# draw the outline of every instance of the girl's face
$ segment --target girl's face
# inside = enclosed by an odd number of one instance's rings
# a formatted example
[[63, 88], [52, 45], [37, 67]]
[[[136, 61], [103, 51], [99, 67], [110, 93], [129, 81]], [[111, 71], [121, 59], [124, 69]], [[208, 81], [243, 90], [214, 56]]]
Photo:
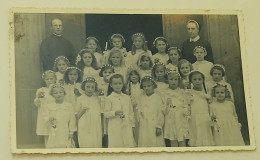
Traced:
[[53, 85], [56, 81], [55, 75], [51, 73], [47, 74], [45, 74], [44, 79], [45, 84], [46, 82], [47, 89], [52, 83]]
[[133, 42], [134, 46], [138, 49], [142, 49], [142, 48], [144, 45], [144, 41], [142, 37], [135, 37]]
[[111, 86], [114, 92], [120, 94], [122, 92], [123, 84], [123, 80], [120, 78], [113, 78], [111, 82]]
[[114, 67], [119, 67], [121, 64], [121, 56], [119, 52], [115, 52], [117, 53], [113, 53], [111, 56], [111, 58], [110, 58], [112, 63]]
[[205, 56], [206, 56], [206, 55], [205, 51], [201, 48], [197, 48], [194, 52], [195, 58], [196, 56], [197, 61], [203, 61]]
[[112, 44], [114, 48], [116, 48], [121, 49], [122, 47], [122, 42], [121, 38], [113, 38], [112, 40]]
[[178, 61], [180, 57], [180, 56], [177, 50], [171, 50], [169, 53], [169, 59], [173, 62], [178, 62]]
[[221, 81], [223, 77], [222, 72], [221, 70], [215, 69], [214, 69], [212, 73], [212, 77], [215, 82], [217, 82]]
[[156, 45], [156, 47], [159, 53], [165, 53], [166, 47], [167, 46], [165, 42], [160, 40], [157, 40]]
[[226, 93], [225, 92], [225, 87], [219, 87], [215, 88], [215, 95], [217, 99], [217, 101], [222, 102], [225, 100]]
[[108, 68], [103, 71], [103, 76], [104, 80], [108, 81], [108, 77], [113, 73], [113, 70], [110, 68]]
[[137, 73], [135, 72], [131, 72], [130, 77], [130, 81], [135, 84], [139, 82], [139, 77]]
[[71, 70], [68, 74], [68, 78], [70, 82], [71, 83], [75, 83], [78, 79], [78, 75], [79, 77], [77, 70]]
[[93, 59], [92, 58], [91, 53], [84, 53], [82, 56], [83, 61], [85, 65], [86, 66], [90, 67], [92, 63]]
[[147, 81], [142, 82], [143, 89], [145, 92], [147, 96], [149, 96], [153, 94], [154, 92], [154, 88], [153, 84], [151, 80]]
[[191, 83], [193, 84], [194, 88], [194, 89], [199, 90], [203, 89], [202, 88], [203, 80], [204, 82], [202, 75], [200, 74], [194, 74], [191, 79]]
[[169, 74], [168, 77], [168, 81], [170, 88], [174, 90], [175, 88], [176, 90], [179, 84], [179, 79], [178, 75], [174, 74]]
[[90, 97], [91, 96], [95, 93], [96, 89], [96, 83], [94, 82], [87, 82], [85, 85], [85, 94]]
[[68, 66], [66, 62], [65, 61], [61, 59], [61, 61], [60, 59], [57, 63], [57, 67], [59, 72], [64, 73], [66, 70]]
[[188, 62], [181, 64], [180, 69], [181, 74], [186, 77], [187, 76], [188, 76], [191, 70], [190, 66]]
[[149, 69], [150, 68], [150, 64], [151, 62], [149, 58], [147, 57], [143, 57], [143, 58], [140, 62], [141, 68], [144, 69]]
[[92, 39], [88, 41], [86, 45], [86, 48], [91, 50], [91, 51], [95, 52], [97, 48], [97, 44], [96, 44], [95, 40]]
[[64, 100], [65, 93], [64, 88], [60, 87], [55, 87], [57, 88], [53, 88], [52, 91], [52, 95], [55, 99], [56, 103], [62, 103]]
[[159, 80], [164, 80], [165, 74], [166, 74], [163, 66], [158, 66], [155, 71], [155, 75], [158, 81]]

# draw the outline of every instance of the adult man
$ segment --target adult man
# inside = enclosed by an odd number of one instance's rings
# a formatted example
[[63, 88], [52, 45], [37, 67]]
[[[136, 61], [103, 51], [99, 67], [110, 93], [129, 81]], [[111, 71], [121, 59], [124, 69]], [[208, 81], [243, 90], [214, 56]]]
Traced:
[[63, 37], [62, 34], [64, 28], [63, 27], [62, 22], [60, 19], [56, 18], [52, 20], [51, 27], [52, 35], [49, 36], [49, 37], [42, 41], [40, 48], [40, 53], [41, 59], [43, 66], [43, 71], [48, 70], [53, 68], [54, 60], [59, 56], [64, 56], [69, 59], [70, 63], [73, 64], [75, 63], [76, 56], [74, 47], [73, 47], [72, 43]]
[[200, 38], [199, 33], [200, 27], [196, 20], [189, 20], [187, 24], [187, 30], [190, 38], [183, 42], [182, 49], [182, 58], [187, 60], [193, 63], [196, 61], [196, 57], [194, 56], [193, 51], [196, 46], [201, 46], [205, 48], [207, 52], [207, 54], [205, 58], [205, 60], [209, 61], [213, 63], [214, 63], [213, 57], [212, 50], [211, 46], [209, 42], [204, 40]]

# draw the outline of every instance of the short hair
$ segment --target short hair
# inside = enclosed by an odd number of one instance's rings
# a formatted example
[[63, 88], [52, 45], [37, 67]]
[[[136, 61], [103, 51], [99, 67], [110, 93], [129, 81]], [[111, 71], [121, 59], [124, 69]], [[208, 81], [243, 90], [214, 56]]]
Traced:
[[108, 60], [108, 62], [110, 65], [114, 65], [113, 64], [111, 60], [112, 55], [118, 53], [119, 53], [119, 54], [121, 58], [121, 62], [120, 66], [122, 66], [124, 63], [123, 56], [120, 50], [118, 49], [112, 49], [110, 52]]
[[216, 70], [220, 70], [222, 73], [222, 77], [226, 76], [225, 75], [225, 69], [223, 65], [218, 64], [214, 64], [210, 71], [210, 75], [213, 76], [213, 71]]
[[[177, 53], [179, 54], [179, 60], [182, 56], [181, 53], [181, 49], [180, 49], [177, 47], [169, 47], [167, 51], [168, 56], [170, 52], [170, 51], [174, 50], [178, 52]], [[167, 62], [168, 64], [173, 62], [170, 60], [170, 57], [169, 60]]]
[[156, 79], [156, 74], [155, 73], [156, 69], [160, 66], [162, 66], [165, 73], [165, 80], [167, 78], [166, 75], [166, 70], [167, 72], [166, 67], [163, 63], [159, 62], [157, 64], [156, 62], [153, 66], [151, 73], [152, 78]]
[[110, 38], [110, 42], [112, 49], [113, 47], [113, 40], [114, 38], [118, 38], [121, 39], [122, 45], [123, 46], [125, 42], [125, 41], [124, 37], [120, 34], [118, 33], [113, 34]]
[[148, 58], [150, 62], [149, 67], [152, 67], [153, 65], [152, 57], [146, 52], [145, 52], [141, 54], [139, 60], [137, 61], [137, 65], [141, 67], [141, 61], [143, 61], [146, 56]]
[[217, 88], [224, 87], [225, 89], [225, 98], [229, 99], [230, 101], [231, 97], [230, 92], [227, 87], [227, 85], [218, 84], [218, 82], [212, 89], [211, 95], [212, 97], [216, 97], [215, 89]]
[[188, 60], [184, 59], [183, 59], [179, 61], [178, 66], [178, 70], [181, 76], [183, 76], [183, 75], [180, 70], [180, 69], [182, 65], [182, 64], [187, 63], [188, 63], [191, 71], [193, 70], [193, 66], [192, 65]]
[[81, 85], [81, 89], [84, 91], [85, 91], [85, 87], [86, 83], [95, 83], [95, 90], [97, 93], [98, 89], [98, 85], [96, 80], [94, 80], [96, 79], [92, 77], [88, 77], [84, 79]]
[[62, 88], [64, 91], [64, 95], [66, 95], [66, 92], [63, 84], [57, 83], [55, 84], [53, 84], [50, 88], [50, 95], [53, 96], [53, 89], [56, 88]]
[[165, 42], [167, 48], [168, 44], [168, 43], [165, 37], [159, 37], [155, 38], [155, 40], [153, 41], [153, 45], [156, 47], [158, 41], [162, 41]]
[[[96, 51], [97, 52], [102, 54], [102, 52], [98, 39], [94, 37], [87, 37], [86, 40], [86, 45], [90, 40], [94, 40], [97, 46]], [[86, 46], [86, 48], [87, 48], [87, 47]]]
[[207, 56], [207, 52], [206, 48], [205, 48], [202, 46], [196, 46], [193, 50], [193, 54], [195, 54], [195, 53], [198, 48], [202, 49], [205, 53]]
[[122, 91], [121, 89], [122, 93], [126, 93], [126, 89], [124, 83], [124, 79], [122, 75], [120, 74], [112, 74], [109, 79], [109, 83], [107, 92], [107, 96], [108, 96], [113, 92], [113, 88], [111, 86], [112, 80], [115, 78], [120, 78], [122, 80], [123, 86]]
[[166, 75], [167, 79], [167, 83], [168, 83], [169, 75], [171, 75], [172, 74], [177, 76], [178, 78], [178, 88], [180, 85], [181, 81], [181, 77], [178, 71], [176, 70], [171, 70], [169, 71], [168, 71]]
[[143, 89], [143, 82], [151, 81], [154, 88], [154, 89], [157, 88], [157, 85], [154, 79], [150, 76], [146, 76], [141, 79], [140, 89]]
[[60, 18], [53, 18], [51, 21], [51, 27], [54, 20], [60, 20], [63, 24], [63, 20]]
[[91, 67], [92, 67], [96, 70], [98, 70], [97, 61], [93, 53], [88, 49], [83, 49], [78, 53], [80, 57], [80, 59], [77, 64], [77, 67], [83, 71], [81, 72], [83, 72], [85, 65], [83, 61], [83, 55], [87, 53], [89, 53], [91, 55], [92, 59]]
[[73, 70], [76, 70], [78, 74], [78, 80], [77, 78], [76, 83], [81, 83], [82, 81], [83, 73], [82, 75], [82, 70], [78, 69], [80, 68], [74, 67], [68, 67], [65, 72], [64, 75], [64, 80], [66, 84], [69, 84], [70, 80], [69, 82], [69, 77], [68, 77], [70, 72]]
[[67, 58], [64, 56], [58, 56], [54, 61], [53, 71], [57, 72], [58, 70], [58, 69], [57, 65], [60, 60], [63, 60], [67, 65], [68, 68], [70, 66], [70, 62], [69, 62], [68, 58]]
[[100, 71], [99, 74], [100, 77], [103, 77], [103, 72], [108, 69], [112, 69], [113, 74], [114, 72], [114, 67], [112, 65], [108, 64], [102, 66]]

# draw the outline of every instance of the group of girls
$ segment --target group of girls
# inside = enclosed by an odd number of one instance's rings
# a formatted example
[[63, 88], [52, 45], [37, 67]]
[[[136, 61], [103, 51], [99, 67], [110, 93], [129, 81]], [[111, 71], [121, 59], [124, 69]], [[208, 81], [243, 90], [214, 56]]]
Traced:
[[153, 44], [159, 52], [153, 55], [147, 48], [145, 37], [142, 33], [135, 33], [132, 37], [133, 44], [131, 52], [127, 52], [123, 45], [125, 41], [124, 37], [118, 33], [111, 36], [112, 49], [102, 53], [97, 39], [93, 37], [87, 38], [86, 48], [80, 51], [75, 66], [71, 66], [67, 58], [58, 56], [55, 60], [53, 71], [49, 70], [44, 72], [42, 77], [46, 85], [36, 91], [35, 105], [38, 107], [37, 134], [44, 136], [46, 148], [78, 147], [83, 148], [96, 148], [107, 147], [111, 148], [136, 147], [170, 147], [228, 145], [245, 145], [240, 130], [241, 126], [238, 120], [234, 104], [234, 98], [230, 84], [225, 81], [225, 69], [223, 65], [210, 63], [203, 58], [207, 55], [206, 49], [201, 46], [195, 47], [193, 54], [198, 60], [193, 64], [181, 57], [181, 51], [176, 47], [170, 47], [164, 37], [157, 37]]

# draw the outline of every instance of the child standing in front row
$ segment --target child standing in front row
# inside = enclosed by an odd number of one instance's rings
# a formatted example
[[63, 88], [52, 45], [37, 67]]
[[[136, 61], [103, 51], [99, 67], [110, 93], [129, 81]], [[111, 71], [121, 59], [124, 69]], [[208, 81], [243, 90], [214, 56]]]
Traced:
[[178, 71], [178, 66], [179, 60], [181, 56], [181, 50], [176, 47], [170, 47], [167, 52], [169, 57], [169, 61], [168, 59], [167, 64], [166, 66], [167, 70], [174, 70]]
[[79, 53], [79, 57], [80, 57], [77, 63], [77, 67], [83, 72], [83, 80], [87, 77], [92, 77], [96, 78], [99, 77], [99, 72], [96, 59], [94, 55], [87, 49], [82, 49]]
[[168, 45], [168, 44], [167, 40], [163, 37], [158, 37], [154, 40], [153, 44], [156, 48], [158, 50], [158, 54], [157, 52], [154, 56], [153, 54], [153, 59], [154, 63], [156, 63], [160, 62], [164, 64], [165, 65], [167, 65], [167, 63], [169, 59], [169, 57], [167, 53], [166, 53]]
[[122, 148], [126, 147], [127, 148], [135, 147], [134, 134], [134, 128], [135, 126], [133, 109], [130, 97], [129, 96], [125, 94], [125, 90], [123, 76], [119, 74], [112, 74], [109, 80], [108, 95], [106, 99], [106, 103], [104, 116], [109, 119], [108, 124], [108, 147], [111, 148]]
[[88, 49], [95, 57], [98, 69], [99, 68], [101, 68], [103, 64], [103, 56], [100, 45], [99, 46], [99, 42], [97, 38], [93, 37], [88, 37], [86, 40], [86, 49]]
[[238, 117], [237, 116], [235, 107], [233, 103], [229, 100], [230, 98], [229, 92], [227, 86], [219, 84], [218, 84], [213, 87], [212, 92], [212, 96], [217, 98], [217, 100], [210, 104], [210, 114], [212, 118], [215, 121], [212, 123], [217, 123], [217, 124], [219, 128], [213, 130], [213, 134], [215, 141], [216, 145], [221, 146], [241, 146], [245, 145], [241, 133], [240, 128], [241, 130], [241, 125], [238, 121]]
[[185, 102], [185, 95], [184, 90], [179, 88], [180, 75], [179, 75], [178, 71], [169, 71], [167, 74], [167, 79], [169, 84], [169, 88], [166, 89], [163, 93], [166, 105], [165, 112], [164, 137], [165, 139], [169, 139], [170, 141], [171, 147], [184, 147], [186, 146], [185, 141], [185, 139], [188, 139], [188, 123], [187, 118], [189, 115], [188, 106]]
[[44, 81], [46, 86], [38, 89], [36, 92], [36, 97], [34, 101], [34, 103], [38, 108], [37, 121], [36, 130], [36, 134], [42, 136], [44, 136], [45, 144], [47, 143], [48, 133], [48, 128], [45, 124], [44, 117], [44, 113], [47, 108], [47, 104], [48, 105], [54, 102], [54, 98], [50, 95], [50, 91], [51, 85], [55, 84], [56, 80], [56, 77], [55, 72], [51, 71], [52, 70], [48, 70], [43, 73], [42, 78]]
[[68, 66], [69, 68], [70, 63], [68, 59], [67, 58], [63, 56], [60, 56], [56, 58], [54, 62], [53, 71], [55, 72], [57, 80], [55, 81], [58, 83], [64, 84], [64, 74], [67, 68]]
[[46, 146], [46, 148], [65, 148], [72, 147], [73, 135], [74, 133], [77, 129], [76, 125], [76, 121], [73, 108], [71, 104], [67, 102], [64, 101], [65, 91], [62, 84], [54, 84], [51, 88], [51, 92], [50, 90], [51, 95], [55, 98], [55, 102], [48, 106], [48, 107], [45, 114], [46, 125], [47, 125], [49, 129], [49, 133], [48, 140]]
[[138, 107], [139, 105], [138, 115], [140, 122], [139, 134], [138, 139], [138, 147], [164, 147], [165, 145], [163, 137], [163, 132], [164, 118], [163, 111], [164, 107], [162, 97], [153, 91], [157, 86], [155, 81], [154, 81], [152, 77], [148, 76], [145, 77], [141, 79], [141, 89], [143, 89], [146, 95], [142, 95]]
[[110, 39], [110, 41], [112, 48], [111, 50], [108, 50], [104, 52], [103, 61], [104, 64], [108, 64], [108, 60], [110, 53], [110, 52], [112, 49], [116, 49], [120, 50], [120, 51], [124, 58], [127, 57], [127, 53], [126, 48], [123, 47], [123, 46], [125, 42], [125, 41], [124, 37], [120, 34], [116, 33], [117, 34], [113, 34]]
[[197, 60], [196, 62], [192, 64], [194, 69], [195, 70], [200, 71], [205, 77], [205, 83], [207, 84], [211, 79], [210, 73], [210, 69], [213, 67], [213, 63], [206, 60], [205, 59], [206, 54], [207, 56], [207, 52], [205, 48], [201, 46], [196, 46], [193, 51], [193, 53]]
[[189, 81], [193, 84], [193, 89], [189, 90], [190, 102], [191, 122], [190, 120], [190, 138], [189, 145], [192, 146], [209, 146], [214, 145], [214, 142], [212, 134], [211, 125], [211, 121], [209, 113], [209, 106], [208, 101], [210, 97], [207, 93], [205, 87], [205, 78], [203, 74], [198, 71], [194, 71], [190, 73], [189, 77]]
[[152, 55], [151, 51], [149, 51], [147, 46], [145, 37], [143, 33], [136, 33], [132, 35], [132, 40], [133, 42], [132, 49], [128, 54], [126, 58], [126, 63], [127, 67], [136, 67], [138, 61], [141, 54], [145, 52], [147, 52], [151, 57]]
[[82, 83], [81, 87], [85, 92], [85, 94], [84, 94], [78, 98], [77, 105], [76, 117], [78, 121], [78, 137], [79, 147], [82, 148], [101, 148], [102, 146], [102, 137], [101, 116], [101, 111], [100, 100], [97, 96], [96, 93], [98, 89], [97, 83], [95, 79], [91, 77], [87, 77]]

